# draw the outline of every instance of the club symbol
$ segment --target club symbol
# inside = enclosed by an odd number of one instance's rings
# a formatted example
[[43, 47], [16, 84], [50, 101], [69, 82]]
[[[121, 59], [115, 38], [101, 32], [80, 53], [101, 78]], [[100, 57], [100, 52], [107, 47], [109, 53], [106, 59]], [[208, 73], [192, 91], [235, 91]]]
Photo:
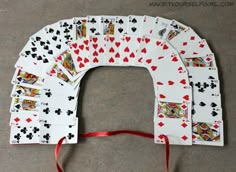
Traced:
[[212, 82], [210, 86], [213, 90], [216, 86], [217, 88], [217, 85], [216, 84]]
[[76, 24], [79, 25], [81, 25], [82, 24], [80, 20], [78, 20]]
[[30, 132], [27, 136], [26, 134], [26, 138], [30, 139], [31, 141], [33, 137], [33, 136], [32, 132], [31, 134]]
[[34, 127], [32, 131], [34, 132], [32, 133], [36, 133], [40, 131], [39, 128], [35, 127]]
[[46, 115], [47, 114], [51, 111], [50, 110], [48, 107], [45, 109], [43, 109], [43, 111]]
[[21, 133], [26, 134], [27, 130], [27, 128], [25, 127], [21, 129], [20, 132], [23, 132]]
[[47, 97], [51, 97], [52, 95], [50, 88], [45, 94]]
[[70, 133], [69, 133], [67, 137], [68, 137], [69, 141], [70, 140], [75, 137], [74, 134]]
[[56, 110], [55, 109], [55, 113], [59, 115], [62, 113], [61, 109], [60, 108]]
[[93, 17], [90, 22], [93, 24], [97, 22], [96, 21]]
[[46, 139], [46, 140], [48, 144], [48, 140], [50, 139], [50, 136], [48, 132], [47, 134], [43, 135], [43, 138]]
[[17, 139], [17, 143], [19, 143], [19, 141], [21, 137], [22, 136], [18, 133], [19, 134], [14, 135], [14, 138]]
[[64, 33], [69, 33], [70, 32], [69, 29], [66, 28], [64, 31]]
[[44, 127], [49, 128], [50, 128], [51, 124], [44, 124]]
[[107, 24], [108, 22], [109, 24], [109, 20], [107, 19], [103, 22]]
[[69, 116], [74, 113], [72, 112], [74, 111], [69, 110], [67, 112], [68, 117]]
[[70, 25], [66, 22], [61, 26], [66, 27]]
[[70, 101], [74, 99], [74, 97], [73, 96], [69, 96], [68, 99]]

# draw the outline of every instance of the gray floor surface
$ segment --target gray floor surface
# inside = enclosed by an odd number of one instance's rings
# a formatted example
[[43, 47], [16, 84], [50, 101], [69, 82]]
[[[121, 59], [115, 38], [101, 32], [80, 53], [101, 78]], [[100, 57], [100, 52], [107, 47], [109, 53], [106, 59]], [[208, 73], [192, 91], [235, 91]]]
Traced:
[[[11, 81], [14, 71], [14, 65], [21, 50], [31, 35], [46, 25], [62, 19], [71, 18], [75, 16], [98, 15], [130, 15], [128, 14], [159, 16], [178, 20], [191, 27], [203, 38], [207, 39], [211, 49], [215, 53], [220, 76], [225, 130], [225, 147], [197, 146], [171, 146], [170, 172], [236, 172], [235, 160], [236, 148], [236, 113], [235, 97], [236, 51], [235, 45], [236, 35], [236, 5], [229, 7], [149, 7], [150, 0], [128, 0], [124, 1], [118, 0], [42, 0], [0, 0], [0, 116], [0, 172], [24, 172], [28, 171], [37, 172], [56, 171], [53, 158], [54, 146], [48, 145], [30, 145], [14, 146], [9, 144], [9, 109], [11, 100], [10, 93], [12, 88]], [[154, 91], [151, 78], [148, 72], [144, 68], [124, 67], [100, 67], [89, 72], [83, 80], [79, 99], [80, 103], [79, 109], [80, 115], [80, 132], [123, 129], [133, 129], [153, 133], [153, 121]], [[66, 172], [102, 172], [106, 171], [115, 172], [164, 172], [164, 146], [154, 144], [152, 140], [126, 135], [120, 135], [115, 137], [86, 139], [75, 145], [65, 145], [62, 150], [60, 159]]]

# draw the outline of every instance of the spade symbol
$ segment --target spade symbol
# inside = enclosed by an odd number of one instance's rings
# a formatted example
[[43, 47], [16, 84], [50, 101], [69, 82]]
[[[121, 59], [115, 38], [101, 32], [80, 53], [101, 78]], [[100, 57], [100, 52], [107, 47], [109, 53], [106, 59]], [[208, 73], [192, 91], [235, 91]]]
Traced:
[[134, 20], [133, 18], [131, 22], [133, 23], [137, 23], [137, 21], [134, 17]]
[[121, 34], [123, 32], [123, 28], [119, 28], [118, 30]]
[[56, 32], [56, 35], [59, 35], [60, 33], [60, 31], [58, 29]]
[[37, 60], [42, 60], [42, 58], [43, 57], [39, 56], [38, 55]]
[[33, 58], [34, 58], [38, 55], [34, 53], [35, 54], [31, 54]]
[[204, 106], [207, 105], [203, 102], [200, 102], [199, 104], [200, 106]]
[[212, 102], [211, 105], [211, 107], [216, 107], [218, 105], [216, 103]]
[[53, 54], [53, 52], [54, 51], [50, 50], [49, 49], [48, 54]]
[[57, 40], [57, 36], [53, 36], [52, 38], [55, 42]]
[[43, 61], [43, 63], [48, 63], [49, 62], [48, 59], [45, 58]]
[[40, 37], [36, 36], [36, 41], [40, 41], [42, 39]]
[[209, 79], [216, 79], [212, 76], [209, 76], [208, 80]]
[[20, 104], [17, 104], [15, 107], [18, 109], [20, 109], [21, 105], [20, 107]]
[[217, 114], [218, 116], [218, 113], [214, 111], [211, 112], [213, 113], [211, 113], [214, 118]]
[[61, 49], [61, 45], [59, 44], [55, 46], [57, 47], [55, 48]]
[[134, 27], [133, 27], [130, 29], [134, 32], [138, 29]]
[[166, 29], [163, 29], [159, 31], [159, 35], [162, 36], [163, 36], [166, 31]]
[[49, 30], [49, 33], [53, 33], [54, 31], [51, 27]]
[[91, 28], [90, 30], [93, 34], [96, 30], [95, 28]]
[[118, 22], [119, 24], [123, 24], [124, 23], [122, 19], [121, 18]]

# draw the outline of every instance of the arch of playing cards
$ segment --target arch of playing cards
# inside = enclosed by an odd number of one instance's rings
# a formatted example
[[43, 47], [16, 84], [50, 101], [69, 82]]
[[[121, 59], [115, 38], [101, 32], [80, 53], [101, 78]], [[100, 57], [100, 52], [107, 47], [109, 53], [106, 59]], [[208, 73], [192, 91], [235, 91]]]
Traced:
[[77, 17], [56, 22], [43, 28], [32, 36], [20, 53], [19, 58], [15, 65], [16, 71], [12, 80], [13, 88], [12, 93], [11, 116], [10, 123], [11, 129], [10, 144], [30, 144], [34, 143], [45, 144], [56, 144], [61, 137], [66, 137], [64, 143], [77, 143], [78, 135], [77, 99], [81, 80], [85, 73], [92, 68], [102, 66], [135, 66], [147, 68], [152, 76], [155, 91], [154, 124], [154, 143], [164, 143], [163, 135], [168, 136], [170, 144], [190, 145], [194, 144], [223, 146], [223, 126], [218, 73], [214, 55], [211, 51], [205, 39], [200, 38], [191, 28], [177, 21], [158, 17], [129, 15], [131, 16], [97, 16]]

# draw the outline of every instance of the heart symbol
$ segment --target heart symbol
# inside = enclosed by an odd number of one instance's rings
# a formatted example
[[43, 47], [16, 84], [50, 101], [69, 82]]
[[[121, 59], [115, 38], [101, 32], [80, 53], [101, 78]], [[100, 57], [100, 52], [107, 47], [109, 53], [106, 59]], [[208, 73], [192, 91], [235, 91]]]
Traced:
[[120, 46], [120, 42], [115, 42], [116, 47], [119, 47]]
[[96, 58], [94, 58], [93, 61], [94, 63], [98, 63], [98, 59]]
[[37, 117], [37, 114], [33, 114], [34, 117]]
[[80, 45], [79, 47], [82, 51], [84, 49], [84, 45]]
[[104, 53], [104, 49], [102, 48], [100, 48], [99, 51], [99, 53]]
[[152, 61], [152, 59], [148, 59], [147, 58], [146, 63], [150, 64]]
[[77, 58], [77, 62], [83, 61], [82, 60], [82, 59], [79, 55]]
[[52, 69], [51, 72], [51, 74], [55, 74], [56, 73], [55, 69]]
[[111, 57], [109, 60], [110, 63], [114, 63], [114, 59]]
[[129, 48], [127, 46], [124, 50], [124, 52], [129, 52]]
[[132, 52], [130, 55], [130, 58], [134, 58], [135, 56], [136, 55]]
[[120, 54], [118, 52], [115, 54], [115, 58], [120, 58]]
[[81, 62], [79, 65], [80, 68], [83, 68], [84, 66], [83, 62], [82, 64]]
[[95, 42], [96, 43], [98, 39], [99, 38], [94, 37], [93, 39], [92, 37], [93, 42]]
[[128, 58], [126, 56], [123, 60], [123, 62], [128, 62]]
[[131, 37], [126, 36], [125, 39], [128, 43], [129, 42], [131, 38]]
[[143, 48], [141, 51], [142, 53], [146, 53], [146, 48]]
[[111, 43], [112, 42], [114, 41], [114, 37], [110, 37], [109, 39]]
[[77, 43], [73, 43], [75, 44], [72, 44], [72, 47], [76, 48], [77, 47]]
[[199, 54], [197, 52], [193, 52], [194, 55]]
[[186, 51], [182, 50], [181, 49], [180, 54], [185, 54]]
[[32, 63], [35, 65], [37, 65], [37, 63], [35, 62]]
[[173, 85], [175, 83], [172, 81], [168, 81], [168, 85]]
[[157, 82], [157, 85], [163, 85], [163, 83], [161, 82]]
[[139, 61], [137, 62], [142, 63], [142, 59], [144, 59], [142, 57], [137, 60]]
[[145, 38], [145, 42], [147, 43], [151, 41], [150, 40], [149, 38]]
[[137, 38], [138, 43], [140, 43], [141, 39], [142, 38]]
[[155, 71], [157, 68], [157, 66], [151, 66], [152, 71]]
[[84, 44], [88, 45], [89, 41], [87, 39], [86, 41], [85, 39]]
[[164, 115], [163, 114], [159, 114], [158, 117], [160, 118], [164, 118]]
[[160, 41], [156, 41], [156, 45], [158, 46], [162, 43]]
[[88, 63], [89, 61], [89, 59], [85, 57], [84, 62], [84, 63]]
[[57, 60], [61, 61], [62, 60], [62, 56], [59, 56], [58, 55]]
[[177, 62], [178, 61], [177, 57], [173, 57], [172, 60], [173, 62]]
[[166, 44], [163, 46], [163, 50], [165, 50], [169, 48]]
[[114, 49], [111, 47], [109, 50], [110, 53], [114, 53]]
[[86, 50], [89, 51], [89, 47], [87, 46], [86, 45]]
[[78, 55], [79, 54], [79, 50], [77, 49], [78, 50], [74, 50], [74, 53]]
[[159, 60], [165, 57], [163, 56], [159, 56], [158, 59]]
[[186, 95], [182, 97], [186, 100], [189, 100], [189, 95]]
[[97, 51], [94, 51], [93, 56], [98, 56], [98, 55]]
[[180, 67], [179, 66], [178, 71], [182, 71], [183, 69], [184, 68]]
[[186, 84], [186, 80], [184, 79], [183, 79], [179, 82], [182, 84]]
[[96, 49], [98, 46], [98, 44], [93, 44], [93, 48]]
[[163, 99], [164, 98], [166, 98], [166, 96], [162, 94], [160, 94], [159, 97]]

